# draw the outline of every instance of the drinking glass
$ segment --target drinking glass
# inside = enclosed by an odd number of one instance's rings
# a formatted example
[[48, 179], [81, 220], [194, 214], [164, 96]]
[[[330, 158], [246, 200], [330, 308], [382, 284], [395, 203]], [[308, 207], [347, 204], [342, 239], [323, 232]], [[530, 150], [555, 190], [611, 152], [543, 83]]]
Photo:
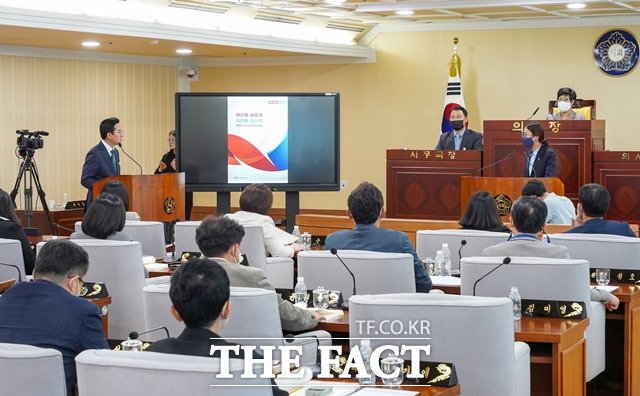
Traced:
[[306, 251], [310, 250], [311, 244], [311, 236], [308, 232], [304, 232], [301, 236], [301, 243], [304, 248], [305, 252]]
[[320, 286], [315, 290], [313, 292], [313, 302], [314, 308], [321, 309], [327, 309], [327, 308], [329, 304], [329, 292], [326, 290], [321, 286]]
[[605, 286], [609, 284], [610, 280], [610, 269], [601, 268], [597, 268], [599, 269], [596, 269], [596, 281], [599, 286]]
[[392, 387], [396, 387], [402, 385], [403, 378], [404, 360], [400, 357], [392, 353], [386, 357], [381, 360], [381, 369], [382, 373], [387, 374], [396, 374], [390, 378], [382, 377], [382, 381], [385, 386]]
[[55, 200], [48, 200], [48, 206], [49, 210], [54, 210], [55, 208]]

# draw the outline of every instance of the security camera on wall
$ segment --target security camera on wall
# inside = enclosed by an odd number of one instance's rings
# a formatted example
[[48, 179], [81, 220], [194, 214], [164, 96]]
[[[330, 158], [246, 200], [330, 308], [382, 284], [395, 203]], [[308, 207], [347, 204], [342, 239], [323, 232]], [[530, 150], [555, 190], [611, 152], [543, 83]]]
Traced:
[[186, 74], [188, 78], [192, 80], [197, 79], [198, 73], [198, 68], [196, 67], [189, 67], [187, 70]]

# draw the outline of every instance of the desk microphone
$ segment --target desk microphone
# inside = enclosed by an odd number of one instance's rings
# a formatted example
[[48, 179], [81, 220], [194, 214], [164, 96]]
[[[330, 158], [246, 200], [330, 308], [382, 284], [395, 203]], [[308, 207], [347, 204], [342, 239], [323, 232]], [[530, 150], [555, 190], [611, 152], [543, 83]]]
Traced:
[[168, 329], [164, 326], [161, 326], [156, 328], [149, 330], [141, 332], [136, 332], [134, 331], [129, 334], [129, 339], [133, 340], [138, 339], [139, 336], [145, 334], [153, 332], [159, 330], [164, 330], [166, 333], [168, 339], [170, 336]]
[[492, 163], [486, 166], [481, 168], [476, 172], [476, 176], [479, 176], [482, 171], [497, 165], [502, 162], [505, 161], [512, 156], [513, 153], [511, 152], [504, 158], [498, 161]]
[[22, 282], [21, 273], [21, 272], [18, 266], [11, 264], [4, 263], [0, 263], [0, 265], [5, 266], [11, 267], [15, 268], [18, 273], [18, 282]]
[[525, 121], [527, 121], [531, 119], [532, 117], [536, 115], [539, 110], [540, 107], [537, 107], [531, 115], [531, 116], [526, 119]]
[[460, 247], [458, 251], [459, 259], [460, 261], [462, 257], [461, 254], [462, 249], [467, 243], [467, 242], [464, 238], [460, 243]]
[[143, 170], [141, 165], [126, 152], [123, 148], [122, 143], [118, 143], [118, 145], [124, 154], [136, 164], [140, 169], [140, 175], [144, 174], [143, 173]]
[[480, 278], [474, 283], [473, 290], [473, 296], [476, 296], [476, 287], [479, 281], [480, 281], [485, 278], [490, 274], [495, 271], [502, 266], [511, 262], [511, 258], [507, 256], [503, 260], [501, 264], [500, 264]]
[[77, 231], [75, 229], [71, 229], [60, 225], [61, 224], [56, 223], [52, 223], [52, 225], [57, 231], [57, 229], [61, 229], [68, 232], [73, 233]]
[[[530, 177], [531, 173], [533, 174], [533, 178], [535, 178], [537, 177], [535, 169], [535, 158], [534, 157], [534, 162], [532, 165], [531, 162], [531, 157], [533, 156], [533, 152], [529, 152], [528, 155], [526, 151], [522, 153], [524, 153], [527, 163], [527, 173]], [[531, 172], [529, 172], [529, 167], [531, 167]]]
[[[355, 277], [353, 273], [344, 262], [340, 257], [337, 252], [337, 249], [333, 248], [330, 249], [331, 254], [335, 255], [337, 257], [344, 267], [350, 274], [352, 278], [353, 282], [353, 295], [356, 295], [356, 282]], [[343, 302], [343, 306], [349, 305], [348, 304], [348, 302]]]

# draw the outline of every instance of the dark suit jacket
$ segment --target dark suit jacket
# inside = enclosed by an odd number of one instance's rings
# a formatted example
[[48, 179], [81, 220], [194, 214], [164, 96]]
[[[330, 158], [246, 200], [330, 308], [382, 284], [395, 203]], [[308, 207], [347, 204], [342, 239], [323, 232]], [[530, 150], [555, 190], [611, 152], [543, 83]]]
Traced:
[[32, 274], [35, 263], [36, 256], [26, 235], [21, 226], [9, 220], [4, 220], [0, 219], [0, 238], [19, 240], [21, 244], [25, 271], [28, 276]]
[[373, 224], [356, 224], [353, 230], [345, 230], [334, 232], [326, 237], [324, 249], [329, 250], [332, 248], [354, 250], [364, 250], [381, 252], [402, 253], [408, 253], [413, 255], [414, 259], [414, 271], [416, 283], [416, 291], [428, 293], [432, 287], [432, 283], [406, 234], [398, 231], [380, 228]]
[[[463, 134], [463, 135], [460, 147], [461, 150], [482, 150], [483, 146], [483, 136], [481, 133], [468, 129], [466, 129]], [[436, 150], [455, 150], [454, 132], [451, 131], [441, 134], [437, 145]]]
[[529, 164], [528, 159], [531, 154], [531, 151], [527, 153], [527, 157], [525, 160], [524, 172], [523, 173], [524, 177], [555, 177], [557, 174], [557, 159], [556, 154], [553, 149], [543, 146], [541, 146], [534, 161], [533, 171], [529, 175]]
[[598, 218], [586, 221], [583, 225], [577, 226], [564, 232], [569, 233], [601, 234], [619, 235], [620, 236], [636, 237], [636, 234], [631, 229], [628, 223], [624, 222], [619, 222], [611, 220], [606, 220]]
[[73, 295], [61, 287], [45, 280], [37, 280], [33, 282], [24, 282], [17, 284], [6, 291], [0, 299], [0, 342], [32, 345], [37, 347], [57, 349], [62, 354], [68, 394], [70, 395], [77, 382], [75, 360], [76, 355], [86, 349], [105, 349], [109, 348], [103, 332], [100, 314], [97, 305]]
[[[207, 329], [186, 328], [177, 338], [168, 338], [153, 343], [145, 350], [155, 352], [175, 354], [195, 356], [221, 358], [220, 350], [215, 351], [213, 355], [210, 354], [211, 345], [222, 346], [233, 346], [238, 345], [228, 342], [215, 333]], [[273, 395], [287, 396], [288, 392], [282, 390], [276, 386], [272, 379], [273, 391]], [[230, 352], [230, 358], [244, 359], [244, 350], [240, 349], [237, 355], [233, 352]], [[263, 358], [254, 349], [253, 354], [253, 358]]]
[[93, 184], [97, 181], [110, 176], [115, 176], [120, 174], [120, 160], [118, 150], [115, 150], [116, 162], [116, 170], [114, 171], [110, 155], [102, 142], [99, 142], [96, 146], [92, 147], [86, 155], [84, 164], [82, 169], [81, 184], [88, 190], [85, 210], [88, 209], [93, 197]]

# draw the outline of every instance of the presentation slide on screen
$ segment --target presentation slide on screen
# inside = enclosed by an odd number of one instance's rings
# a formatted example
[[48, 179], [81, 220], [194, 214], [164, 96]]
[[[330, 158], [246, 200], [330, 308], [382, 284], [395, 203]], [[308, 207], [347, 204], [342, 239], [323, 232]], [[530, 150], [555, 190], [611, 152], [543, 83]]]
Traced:
[[288, 183], [288, 97], [259, 97], [228, 97], [228, 183]]

